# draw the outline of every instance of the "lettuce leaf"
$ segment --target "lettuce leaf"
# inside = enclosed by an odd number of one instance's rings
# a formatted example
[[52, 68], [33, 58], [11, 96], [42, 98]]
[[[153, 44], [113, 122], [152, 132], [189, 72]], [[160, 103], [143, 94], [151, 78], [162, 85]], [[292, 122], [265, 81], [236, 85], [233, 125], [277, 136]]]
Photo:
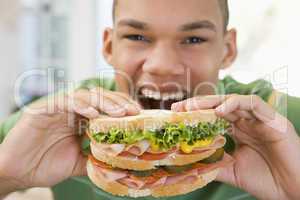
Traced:
[[203, 140], [209, 138], [213, 138], [220, 134], [226, 134], [230, 124], [226, 121], [222, 119], [218, 119], [215, 123], [201, 122], [194, 126], [186, 125], [183, 123], [176, 124], [166, 123], [162, 128], [155, 130], [139, 130], [131, 131], [123, 130], [115, 128], [110, 129], [108, 133], [93, 133], [93, 137], [98, 143], [115, 144], [133, 144], [142, 140], [148, 140], [152, 143], [159, 146], [160, 149], [164, 150], [168, 150], [174, 147], [181, 142], [186, 142], [191, 145], [200, 140]]

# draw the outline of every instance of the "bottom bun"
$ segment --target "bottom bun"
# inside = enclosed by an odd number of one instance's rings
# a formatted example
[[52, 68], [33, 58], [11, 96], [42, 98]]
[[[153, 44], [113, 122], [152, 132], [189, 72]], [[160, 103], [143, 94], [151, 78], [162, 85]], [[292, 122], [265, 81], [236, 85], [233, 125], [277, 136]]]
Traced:
[[159, 197], [174, 196], [186, 194], [203, 187], [209, 183], [216, 179], [217, 176], [220, 169], [216, 169], [206, 173], [199, 175], [197, 180], [190, 184], [184, 183], [178, 183], [170, 185], [164, 185], [153, 188], [139, 190], [130, 188], [116, 181], [109, 182], [100, 174], [95, 170], [93, 165], [89, 160], [87, 163], [87, 169], [88, 175], [92, 182], [98, 187], [105, 191], [114, 195], [123, 196], [127, 196], [135, 198], [140, 197], [144, 197], [148, 196]]

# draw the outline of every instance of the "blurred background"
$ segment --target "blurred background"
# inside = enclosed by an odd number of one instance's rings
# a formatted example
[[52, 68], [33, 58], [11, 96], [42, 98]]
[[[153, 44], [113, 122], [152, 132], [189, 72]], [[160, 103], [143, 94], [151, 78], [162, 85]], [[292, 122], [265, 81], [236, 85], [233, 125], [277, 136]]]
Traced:
[[[0, 120], [5, 118], [14, 108], [15, 104], [25, 103], [33, 98], [59, 89], [48, 82], [55, 83], [66, 80], [77, 81], [93, 76], [98, 71], [104, 68], [111, 69], [104, 61], [101, 54], [102, 38], [102, 31], [107, 26], [111, 26], [111, 8], [112, 0], [0, 0], [0, 7], [0, 96], [1, 100], [0, 109]], [[298, 9], [300, 5], [300, 1], [268, 0], [254, 0], [250, 1], [230, 1], [231, 17], [230, 27], [235, 27], [238, 31], [239, 56], [233, 67], [222, 73], [222, 76], [230, 74], [240, 81], [247, 82], [260, 78], [264, 78], [272, 82], [275, 88], [296, 96], [300, 96], [300, 87], [298, 87], [298, 47], [300, 43], [300, 29], [295, 22], [300, 16]], [[20, 98], [14, 99], [14, 87], [19, 88]], [[107, 76], [113, 76], [112, 70]]]
[[[91, 77], [102, 69], [109, 69], [109, 76], [113, 76], [110, 66], [106, 64], [101, 55], [102, 37], [102, 31], [107, 26], [111, 26], [111, 8], [112, 0], [0, 0], [0, 96], [1, 100], [0, 109], [0, 120], [6, 118], [15, 108], [17, 103], [25, 103], [31, 99], [59, 89], [48, 83], [58, 83], [62, 81], [77, 81]], [[300, 6], [300, 1], [270, 0], [254, 0], [250, 1], [230, 1], [231, 15], [230, 27], [235, 27], [238, 31], [239, 56], [233, 67], [222, 73], [222, 77], [229, 73], [238, 80], [246, 83], [259, 78], [264, 78], [272, 82], [275, 88], [296, 96], [300, 96], [298, 56], [298, 50], [300, 43], [300, 29], [297, 21], [300, 17], [298, 10]], [[20, 98], [14, 99], [15, 87], [20, 88]], [[45, 195], [49, 195], [46, 190], [41, 192]], [[18, 197], [10, 196], [11, 200]]]

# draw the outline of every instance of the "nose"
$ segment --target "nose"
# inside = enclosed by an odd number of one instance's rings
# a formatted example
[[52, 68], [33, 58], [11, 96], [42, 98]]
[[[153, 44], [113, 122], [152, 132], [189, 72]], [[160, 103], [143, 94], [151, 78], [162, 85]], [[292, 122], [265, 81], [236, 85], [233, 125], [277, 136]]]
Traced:
[[152, 51], [147, 58], [143, 66], [143, 71], [149, 73], [153, 75], [163, 76], [178, 75], [183, 75], [185, 70], [184, 65], [181, 63], [180, 58], [177, 53], [175, 47], [174, 49], [171, 45], [167, 45], [161, 44], [162, 45], [157, 45]]

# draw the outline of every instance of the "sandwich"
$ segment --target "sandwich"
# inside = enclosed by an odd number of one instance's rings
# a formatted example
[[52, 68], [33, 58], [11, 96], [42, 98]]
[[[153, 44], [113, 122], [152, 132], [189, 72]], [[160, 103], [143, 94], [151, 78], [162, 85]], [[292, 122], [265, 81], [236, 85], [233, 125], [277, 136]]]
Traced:
[[195, 190], [201, 188], [216, 179], [219, 169], [232, 163], [233, 161], [230, 156], [225, 153], [223, 148], [226, 142], [224, 135], [229, 130], [230, 125], [227, 121], [218, 118], [215, 114], [214, 110], [205, 110], [189, 112], [174, 112], [166, 110], [143, 110], [139, 115], [120, 118], [112, 118], [105, 115], [90, 121], [87, 134], [91, 141], [90, 145], [91, 153], [88, 158], [87, 167], [88, 176], [93, 183], [101, 189], [111, 194], [120, 196], [139, 197], [151, 196], [158, 197], [166, 197], [186, 194]]

